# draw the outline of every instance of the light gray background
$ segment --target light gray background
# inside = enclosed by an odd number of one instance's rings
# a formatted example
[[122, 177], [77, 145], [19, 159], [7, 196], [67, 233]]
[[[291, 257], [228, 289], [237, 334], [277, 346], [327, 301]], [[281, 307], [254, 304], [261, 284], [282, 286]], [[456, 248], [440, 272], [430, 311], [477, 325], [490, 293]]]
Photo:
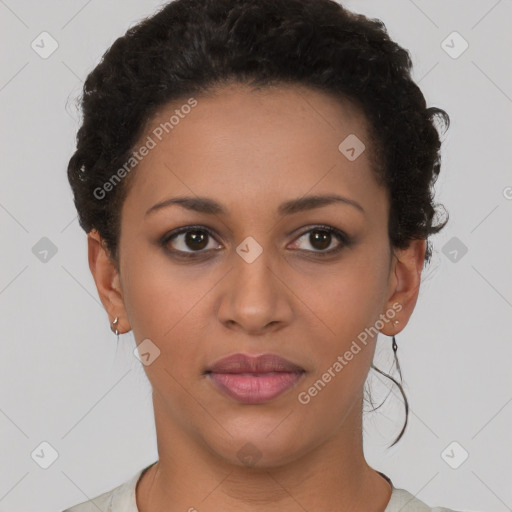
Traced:
[[[65, 172], [80, 120], [74, 102], [85, 78], [107, 48], [134, 23], [153, 12], [162, 2], [146, 0], [0, 1], [0, 27], [2, 54], [0, 81], [2, 165], [0, 212], [3, 239], [0, 281], [1, 328], [0, 387], [0, 511], [57, 511], [111, 489], [157, 458], [150, 388], [140, 363], [131, 353], [135, 346], [132, 334], [122, 335], [118, 351], [87, 264], [85, 235], [78, 224]], [[351, 10], [384, 20], [392, 37], [409, 50], [415, 63], [414, 73], [430, 105], [446, 108], [453, 122], [444, 143], [442, 172], [437, 184], [437, 200], [445, 205], [452, 218], [441, 234], [432, 238], [435, 255], [425, 274], [416, 310], [408, 326], [396, 338], [411, 410], [407, 434], [393, 449], [386, 448], [402, 427], [404, 409], [396, 388], [392, 389], [384, 407], [365, 416], [365, 451], [369, 463], [428, 504], [483, 512], [512, 510], [512, 263], [512, 175], [511, 168], [512, 58], [512, 1], [352, 0], [344, 2]], [[60, 47], [45, 60], [30, 47], [43, 30], [49, 32]], [[42, 469], [30, 455], [46, 440], [59, 454], [49, 469]], [[447, 54], [441, 43], [456, 30], [470, 45], [457, 59]], [[380, 336], [375, 364], [386, 372], [391, 369], [390, 337]], [[51, 240], [58, 251], [44, 263], [32, 251], [43, 236]], [[369, 381], [376, 397], [384, 397], [387, 390], [373, 371]], [[468, 252], [452, 262], [449, 243], [465, 244]], [[445, 462], [459, 460], [464, 449], [470, 456], [455, 470]], [[459, 52], [463, 41], [451, 38], [444, 44]], [[458, 443], [453, 451], [443, 452], [454, 441]]]

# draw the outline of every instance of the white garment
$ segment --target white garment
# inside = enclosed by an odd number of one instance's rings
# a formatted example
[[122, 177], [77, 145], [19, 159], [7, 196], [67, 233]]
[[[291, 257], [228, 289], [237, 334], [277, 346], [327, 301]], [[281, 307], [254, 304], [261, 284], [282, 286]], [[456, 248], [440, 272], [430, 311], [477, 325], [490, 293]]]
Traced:
[[[123, 484], [92, 499], [74, 506], [63, 511], [65, 512], [139, 512], [136, 503], [135, 487], [138, 481], [143, 472], [153, 465], [154, 463], [137, 472], [133, 477]], [[432, 508], [416, 498], [406, 490], [395, 488], [389, 478], [385, 474], [378, 472], [392, 485], [392, 492], [390, 500], [388, 504], [383, 512], [456, 512], [451, 509], [440, 507], [436, 507]]]

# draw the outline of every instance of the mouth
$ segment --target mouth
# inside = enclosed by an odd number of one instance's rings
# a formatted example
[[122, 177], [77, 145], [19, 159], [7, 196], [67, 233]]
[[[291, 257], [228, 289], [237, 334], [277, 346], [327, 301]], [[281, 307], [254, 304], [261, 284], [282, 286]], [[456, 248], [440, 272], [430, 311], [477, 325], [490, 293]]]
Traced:
[[205, 373], [217, 390], [241, 403], [252, 404], [261, 404], [272, 400], [295, 386], [299, 380], [304, 376], [305, 370], [299, 366], [274, 354], [266, 354], [256, 357], [243, 354], [235, 354], [220, 360], [207, 369]]

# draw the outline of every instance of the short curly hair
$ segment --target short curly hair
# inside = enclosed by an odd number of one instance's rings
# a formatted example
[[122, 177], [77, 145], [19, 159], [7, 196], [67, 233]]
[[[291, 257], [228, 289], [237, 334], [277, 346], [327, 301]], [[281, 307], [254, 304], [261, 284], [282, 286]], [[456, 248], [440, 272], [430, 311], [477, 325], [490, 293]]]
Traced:
[[77, 134], [77, 147], [69, 162], [67, 172], [81, 226], [87, 233], [96, 228], [118, 269], [121, 209], [135, 171], [130, 173], [104, 197], [95, 194], [130, 157], [147, 124], [159, 107], [173, 101], [208, 93], [228, 83], [248, 84], [259, 87], [290, 84], [305, 86], [356, 104], [367, 119], [376, 181], [387, 189], [390, 202], [388, 233], [391, 247], [406, 248], [413, 239], [427, 240], [425, 262], [429, 262], [432, 251], [428, 237], [442, 229], [449, 218], [435, 225], [438, 205], [433, 202], [434, 185], [440, 171], [440, 138], [436, 124], [439, 118], [448, 129], [449, 115], [441, 108], [427, 107], [424, 96], [411, 77], [412, 64], [408, 51], [391, 40], [383, 23], [352, 12], [333, 0], [173, 0], [150, 17], [142, 20], [114, 42], [85, 81], [81, 103], [83, 119]]

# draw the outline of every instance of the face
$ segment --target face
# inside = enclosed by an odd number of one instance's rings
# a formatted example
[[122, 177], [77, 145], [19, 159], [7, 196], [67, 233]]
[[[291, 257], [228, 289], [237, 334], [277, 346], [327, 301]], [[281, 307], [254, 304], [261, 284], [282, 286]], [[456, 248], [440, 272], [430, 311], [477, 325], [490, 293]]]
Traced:
[[[195, 107], [181, 108], [187, 101], [162, 107], [141, 139], [141, 145], [151, 137], [155, 144], [138, 164], [122, 211], [119, 276], [90, 248], [91, 266], [105, 305], [114, 316], [120, 316], [120, 332], [132, 329], [137, 345], [144, 341], [145, 370], [153, 389], [157, 433], [204, 450], [211, 456], [240, 465], [251, 459], [261, 465], [274, 466], [296, 459], [320, 446], [336, 442], [350, 450], [360, 436], [361, 409], [364, 383], [373, 357], [377, 331], [395, 333], [402, 329], [414, 307], [424, 246], [421, 242], [403, 256], [403, 268], [397, 265], [391, 254], [387, 231], [389, 203], [386, 191], [377, 184], [370, 164], [370, 146], [364, 117], [352, 106], [307, 88], [283, 87], [256, 91], [234, 84], [208, 96], [197, 97]], [[235, 354], [254, 357], [266, 354], [274, 355], [257, 363], [243, 359], [215, 368], [215, 363]], [[179, 113], [168, 132], [160, 128], [178, 109]], [[111, 289], [104, 285], [106, 275], [113, 276]], [[400, 319], [399, 328], [393, 326], [394, 319]]]

